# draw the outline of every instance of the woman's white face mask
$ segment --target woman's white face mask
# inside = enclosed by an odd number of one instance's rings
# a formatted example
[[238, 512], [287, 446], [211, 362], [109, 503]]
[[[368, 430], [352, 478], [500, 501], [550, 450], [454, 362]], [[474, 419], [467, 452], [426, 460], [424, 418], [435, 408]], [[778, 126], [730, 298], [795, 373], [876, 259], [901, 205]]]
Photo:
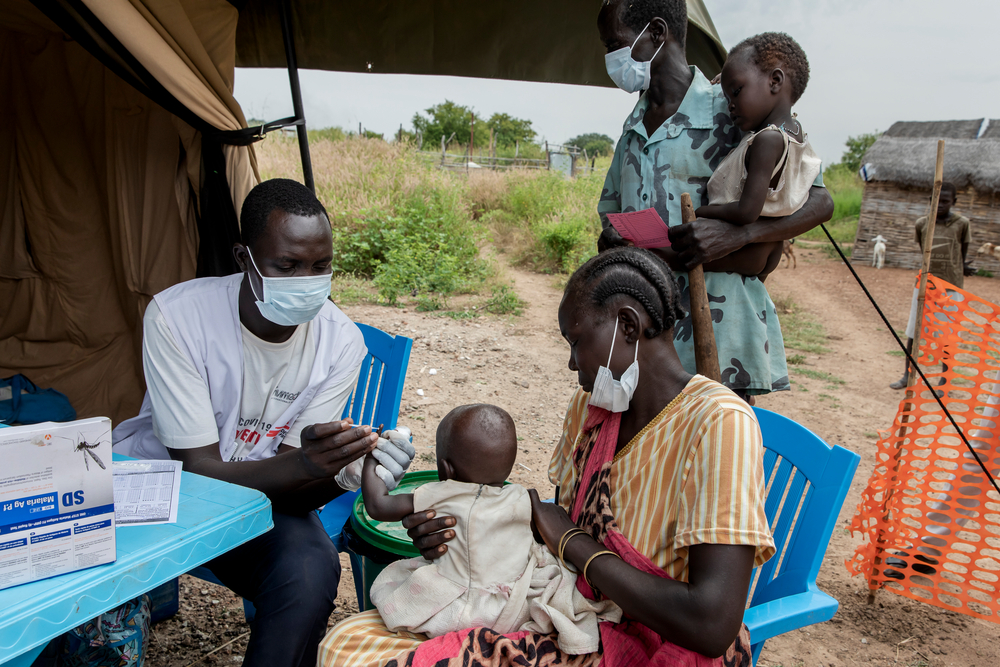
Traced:
[[630, 47], [623, 47], [613, 52], [606, 54], [606, 68], [610, 77], [619, 88], [629, 93], [634, 93], [649, 88], [651, 74], [651, 63], [662, 48], [663, 42], [659, 46], [650, 61], [638, 62], [632, 56], [632, 51], [639, 39], [649, 26], [648, 22]]
[[609, 367], [613, 354], [618, 326], [617, 318], [607, 365], [599, 367], [588, 404], [614, 412], [623, 412], [627, 410], [636, 389], [639, 373], [639, 367], [637, 361], [638, 338], [637, 338], [633, 363], [623, 372], [620, 380], [615, 380]]
[[331, 287], [331, 274], [326, 274], [313, 276], [273, 277], [263, 276], [256, 264], [248, 247], [247, 253], [255, 270], [262, 279], [263, 295], [258, 297], [251, 279], [250, 284], [256, 300], [256, 304], [263, 317], [276, 324], [284, 326], [295, 326], [311, 321], [320, 311], [330, 293]]

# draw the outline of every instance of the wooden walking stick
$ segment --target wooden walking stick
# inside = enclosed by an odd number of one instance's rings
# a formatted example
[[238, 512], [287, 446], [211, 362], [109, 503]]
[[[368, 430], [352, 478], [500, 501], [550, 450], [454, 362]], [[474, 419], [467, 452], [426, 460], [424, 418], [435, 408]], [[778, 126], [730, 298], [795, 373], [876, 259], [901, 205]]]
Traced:
[[[721, 372], [718, 357], [710, 308], [706, 288], [703, 267], [699, 265], [688, 271], [689, 281], [690, 305], [693, 331], [696, 372], [717, 382], [721, 382]], [[696, 218], [691, 198], [688, 193], [681, 193], [682, 224], [690, 223]]]
[[[907, 412], [913, 409], [912, 400], [916, 393], [912, 388], [917, 378], [916, 363], [919, 358], [919, 344], [924, 316], [924, 310], [927, 282], [930, 266], [939, 200], [943, 182], [944, 140], [938, 140], [936, 163], [932, 198], [928, 215], [928, 221], [923, 240], [923, 255], [916, 311], [916, 317], [911, 354], [914, 360], [908, 377], [903, 412]], [[880, 566], [884, 560], [881, 555], [884, 551], [884, 541], [880, 532], [872, 571], [873, 575], [878, 574]], [[886, 509], [882, 519], [887, 522], [889, 518], [888, 506], [896, 490], [890, 486], [885, 493], [883, 502]], [[874, 604], [877, 583], [870, 579], [869, 584], [868, 604]], [[897, 446], [894, 455], [894, 472], [898, 474], [900, 463], [901, 449]], [[907, 420], [896, 433], [897, 440], [904, 436], [910, 417], [904, 414], [903, 419]]]

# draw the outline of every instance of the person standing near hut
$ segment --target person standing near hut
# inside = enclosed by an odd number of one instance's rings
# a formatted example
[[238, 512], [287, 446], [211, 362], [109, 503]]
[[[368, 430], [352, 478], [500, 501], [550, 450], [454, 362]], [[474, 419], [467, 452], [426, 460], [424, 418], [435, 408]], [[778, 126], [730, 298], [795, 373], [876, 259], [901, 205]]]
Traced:
[[[931, 252], [930, 269], [931, 274], [959, 288], [964, 288], [964, 276], [973, 272], [965, 264], [969, 246], [971, 241], [971, 223], [969, 219], [951, 210], [957, 200], [957, 190], [954, 184], [947, 182], [942, 182]], [[917, 321], [918, 290], [914, 289], [906, 332], [907, 338], [907, 354], [912, 353]], [[915, 237], [919, 247], [923, 248], [924, 236], [928, 223], [928, 216], [922, 216], [915, 222]], [[890, 388], [899, 390], [906, 388], [910, 371], [910, 363], [906, 359], [902, 378], [890, 384]]]

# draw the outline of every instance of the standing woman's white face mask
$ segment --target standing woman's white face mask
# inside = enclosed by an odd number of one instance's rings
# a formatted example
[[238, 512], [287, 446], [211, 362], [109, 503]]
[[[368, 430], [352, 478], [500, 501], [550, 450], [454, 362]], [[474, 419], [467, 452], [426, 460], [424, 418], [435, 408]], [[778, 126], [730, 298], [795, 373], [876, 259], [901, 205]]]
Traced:
[[647, 24], [629, 47], [623, 47], [613, 52], [606, 54], [606, 68], [610, 77], [619, 88], [629, 93], [634, 93], [649, 88], [651, 73], [651, 63], [662, 48], [662, 42], [653, 55], [648, 61], [638, 62], [631, 56], [635, 45], [648, 28], [650, 24]]

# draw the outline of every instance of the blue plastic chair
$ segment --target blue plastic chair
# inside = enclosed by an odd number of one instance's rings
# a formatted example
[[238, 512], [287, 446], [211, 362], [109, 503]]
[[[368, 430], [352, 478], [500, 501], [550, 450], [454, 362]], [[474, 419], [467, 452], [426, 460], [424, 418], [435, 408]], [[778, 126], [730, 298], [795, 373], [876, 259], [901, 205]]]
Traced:
[[829, 620], [838, 609], [839, 601], [817, 589], [816, 579], [840, 511], [860, 460], [858, 455], [840, 446], [829, 446], [808, 429], [786, 417], [761, 408], [754, 408], [763, 434], [766, 489], [765, 511], [776, 545], [776, 553], [766, 564], [754, 570], [749, 593], [749, 604], [743, 618], [751, 633], [753, 661], [755, 665], [766, 639], [809, 625]]
[[[396, 427], [412, 342], [410, 338], [391, 335], [368, 325], [359, 324], [369, 351], [363, 362], [356, 390], [345, 407], [342, 418], [352, 417], [355, 424], [376, 427], [382, 424], [387, 431]], [[342, 534], [343, 528], [350, 515], [359, 491], [346, 492], [326, 505], [320, 513], [319, 517], [338, 550], [343, 552], [345, 544]]]
[[[351, 417], [357, 425], [383, 426], [387, 431], [396, 427], [412, 343], [412, 339], [402, 336], [394, 336], [368, 325], [357, 323], [369, 351], [362, 363], [359, 378], [354, 392], [347, 402], [341, 418]], [[344, 493], [326, 505], [319, 514], [323, 525], [338, 551], [344, 551], [345, 543], [342, 533], [360, 490]], [[214, 584], [223, 585], [208, 568], [200, 567], [192, 570], [189, 574]], [[255, 609], [250, 601], [244, 599], [244, 611], [248, 622], [255, 616]]]

